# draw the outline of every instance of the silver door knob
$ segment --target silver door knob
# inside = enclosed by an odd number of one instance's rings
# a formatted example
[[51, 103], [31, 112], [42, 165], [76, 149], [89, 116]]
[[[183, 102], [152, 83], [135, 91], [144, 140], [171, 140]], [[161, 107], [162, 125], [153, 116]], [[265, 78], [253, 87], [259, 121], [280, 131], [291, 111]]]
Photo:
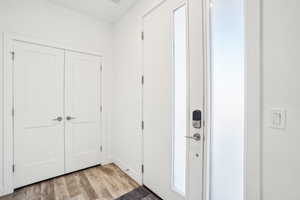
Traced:
[[185, 136], [186, 138], [195, 140], [196, 141], [200, 141], [201, 139], [201, 135], [198, 133], [194, 134], [191, 138], [191, 136]]
[[61, 122], [63, 119], [62, 117], [58, 117], [52, 120], [55, 121]]
[[75, 117], [67, 116], [66, 118], [68, 121], [76, 119]]

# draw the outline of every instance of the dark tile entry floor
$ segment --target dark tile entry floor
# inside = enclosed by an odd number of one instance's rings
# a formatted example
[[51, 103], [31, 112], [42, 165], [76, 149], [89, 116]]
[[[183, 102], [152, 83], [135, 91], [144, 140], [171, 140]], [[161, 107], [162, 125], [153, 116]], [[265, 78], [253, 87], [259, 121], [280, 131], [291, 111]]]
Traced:
[[156, 196], [147, 189], [148, 188], [143, 187], [139, 187], [128, 193], [124, 195], [117, 199], [118, 200], [162, 200]]

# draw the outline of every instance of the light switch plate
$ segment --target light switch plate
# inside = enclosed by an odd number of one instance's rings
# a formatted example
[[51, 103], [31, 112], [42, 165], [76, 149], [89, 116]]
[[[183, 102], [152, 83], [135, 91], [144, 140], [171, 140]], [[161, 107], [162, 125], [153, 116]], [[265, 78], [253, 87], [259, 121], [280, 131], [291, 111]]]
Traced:
[[271, 112], [270, 121], [271, 119], [270, 126], [271, 128], [278, 129], [285, 129], [286, 127], [286, 110], [282, 109], [272, 109]]

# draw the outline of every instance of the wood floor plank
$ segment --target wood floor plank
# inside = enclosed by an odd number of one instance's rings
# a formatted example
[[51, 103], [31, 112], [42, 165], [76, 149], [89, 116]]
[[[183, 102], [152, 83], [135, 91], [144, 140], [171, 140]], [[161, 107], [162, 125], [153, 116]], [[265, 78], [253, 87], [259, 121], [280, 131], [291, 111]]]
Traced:
[[110, 178], [111, 178], [110, 182], [115, 186], [113, 187], [117, 190], [114, 192], [118, 192], [118, 195], [125, 192], [122, 191], [127, 191], [129, 190], [127, 185], [124, 184], [123, 181], [120, 180], [116, 171], [108, 166], [107, 164], [106, 166], [102, 166], [104, 167], [100, 169], [104, 171], [103, 175], [104, 173], [105, 178], [109, 179]]
[[54, 182], [54, 188], [56, 200], [66, 200], [68, 199], [70, 195], [69, 195], [67, 187], [65, 182], [65, 178], [64, 177], [61, 177], [57, 178], [53, 180]]
[[108, 165], [95, 167], [70, 174], [25, 187], [15, 191], [12, 195], [1, 197], [0, 196], [0, 200], [113, 200], [139, 187], [139, 185], [114, 164]]
[[98, 169], [100, 168], [94, 168], [92, 172], [97, 176], [97, 180], [103, 185], [110, 195], [111, 195], [112, 199], [115, 199], [116, 195], [115, 194], [115, 188], [112, 182], [107, 180], [103, 173]]
[[50, 181], [42, 182], [41, 185], [41, 195], [42, 193], [41, 197], [43, 197], [40, 199], [45, 200], [55, 200], [54, 185], [53, 180], [48, 180]]
[[69, 197], [73, 198], [74, 197], [78, 196], [82, 193], [81, 192], [79, 188], [79, 186], [77, 182], [75, 174], [72, 174], [65, 176], [65, 179], [67, 187], [67, 188], [69, 195]]
[[74, 174], [75, 178], [77, 182], [78, 188], [80, 191], [80, 196], [83, 196], [80, 198], [83, 198], [85, 200], [90, 200], [89, 196], [85, 189], [85, 187], [84, 189], [81, 183], [81, 180], [79, 174], [81, 172], [77, 172], [75, 173]]
[[[111, 180], [118, 186], [116, 187], [120, 189], [117, 197], [121, 196], [125, 193], [127, 193], [138, 187], [139, 187], [139, 185], [127, 175], [119, 168], [115, 165], [107, 165], [100, 169], [107, 171], [109, 168], [110, 173], [112, 173], [111, 176], [115, 179]], [[107, 172], [106, 174], [108, 174]]]
[[111, 167], [113, 167], [116, 172], [117, 173], [119, 178], [120, 178], [120, 181], [125, 182], [129, 185], [130, 185], [131, 189], [130, 187], [131, 190], [136, 188], [139, 187], [139, 184], [135, 181], [132, 179], [125, 173], [119, 168], [116, 165], [112, 164]]
[[26, 198], [28, 199], [35, 200], [42, 200], [41, 189], [41, 184], [36, 184], [34, 185], [33, 185], [27, 188]]
[[112, 195], [115, 198], [119, 197], [120, 193], [121, 193], [120, 190], [114, 180], [110, 175], [106, 174], [109, 171], [105, 170], [101, 170], [103, 169], [103, 167], [101, 168], [96, 168], [97, 172], [101, 178], [102, 179], [103, 179], [105, 184], [106, 184], [108, 190]]
[[92, 187], [89, 181], [84, 172], [85, 171], [82, 171], [78, 173], [78, 175], [80, 179], [80, 183], [83, 189], [86, 193], [88, 196], [89, 200], [97, 200], [98, 198], [98, 196], [95, 191]]
[[28, 200], [28, 198], [26, 194], [27, 194], [27, 188], [23, 188], [21, 189], [16, 191], [13, 195], [13, 200]]
[[107, 188], [103, 181], [105, 181], [99, 177], [96, 173], [94, 175], [95, 168], [94, 168], [86, 171], [87, 178], [88, 178], [91, 184], [95, 190], [99, 197], [99, 199], [104, 200], [113, 200], [113, 196], [112, 195]]

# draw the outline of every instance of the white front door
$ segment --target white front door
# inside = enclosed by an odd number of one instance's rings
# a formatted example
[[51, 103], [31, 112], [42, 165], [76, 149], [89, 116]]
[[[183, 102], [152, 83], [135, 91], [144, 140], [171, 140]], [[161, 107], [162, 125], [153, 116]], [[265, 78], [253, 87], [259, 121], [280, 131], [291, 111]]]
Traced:
[[79, 53], [66, 52], [66, 75], [65, 106], [66, 125], [65, 129], [66, 133], [66, 172], [70, 172], [89, 167], [100, 164], [102, 147], [101, 144], [102, 140], [101, 139], [101, 69], [102, 62], [100, 57], [93, 56]]
[[144, 122], [143, 139], [143, 164], [144, 168], [143, 183], [146, 186], [162, 198], [166, 200], [168, 199], [177, 200], [183, 199], [180, 195], [172, 191], [171, 185], [172, 173], [172, 118], [172, 94], [171, 87], [172, 89], [171, 79], [172, 75], [171, 62], [171, 31], [169, 1], [165, 2], [145, 16], [143, 20], [143, 28], [144, 34], [143, 49], [144, 53], [143, 62], [144, 74], [143, 97], [143, 118]]
[[191, 0], [187, 2], [177, 1], [164, 1], [149, 12], [143, 18], [143, 29], [144, 33], [143, 48], [143, 73], [144, 77], [143, 94], [143, 118], [144, 122], [143, 139], [143, 163], [144, 167], [143, 182], [148, 188], [165, 200], [201, 200], [203, 195], [203, 163], [204, 147], [203, 114], [204, 100], [203, 79], [204, 75], [203, 58], [202, 6], [201, 1], [195, 0]]
[[14, 161], [15, 165], [14, 182], [14, 187], [16, 188], [53, 177], [60, 175], [64, 173], [64, 125], [63, 121], [64, 109], [64, 52], [56, 49], [15, 41], [13, 45], [15, 56], [13, 68], [14, 72], [14, 106], [15, 110], [14, 123]]

